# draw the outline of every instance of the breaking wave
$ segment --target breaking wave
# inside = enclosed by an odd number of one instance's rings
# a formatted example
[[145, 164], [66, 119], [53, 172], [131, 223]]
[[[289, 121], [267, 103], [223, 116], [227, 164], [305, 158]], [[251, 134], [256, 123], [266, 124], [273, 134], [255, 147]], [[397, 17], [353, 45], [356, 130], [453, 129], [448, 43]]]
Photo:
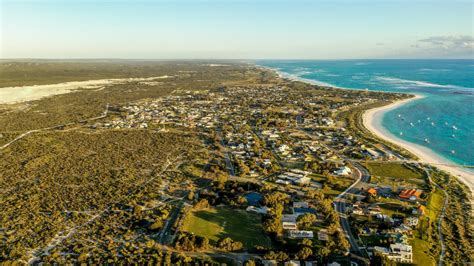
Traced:
[[390, 77], [382, 77], [378, 76], [380, 77], [375, 77], [376, 80], [382, 82], [400, 86], [421, 87], [443, 88], [452, 89], [474, 89], [472, 88], [468, 88], [460, 86], [452, 85], [446, 85], [438, 84], [422, 81], [412, 80], [408, 80]]

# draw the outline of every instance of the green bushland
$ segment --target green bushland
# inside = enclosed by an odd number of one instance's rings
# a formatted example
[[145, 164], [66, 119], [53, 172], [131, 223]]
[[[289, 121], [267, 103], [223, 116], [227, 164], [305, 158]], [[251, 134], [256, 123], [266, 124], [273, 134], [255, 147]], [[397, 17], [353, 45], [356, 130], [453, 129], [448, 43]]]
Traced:
[[[28, 250], [43, 247], [52, 240], [55, 235], [84, 223], [93, 216], [110, 207], [124, 210], [110, 213], [89, 226], [79, 230], [90, 239], [95, 239], [96, 244], [80, 250], [100, 252], [107, 249], [107, 239], [120, 239], [127, 235], [122, 228], [129, 228], [126, 217], [135, 215], [134, 205], [144, 205], [160, 198], [160, 185], [169, 178], [171, 183], [175, 182], [180, 183], [189, 178], [177, 172], [161, 173], [168, 161], [178, 160], [170, 166], [170, 170], [182, 163], [186, 164], [200, 155], [200, 145], [193, 135], [162, 133], [140, 130], [108, 130], [98, 131], [81, 130], [66, 132], [48, 132], [35, 134], [21, 140], [2, 151], [0, 163], [0, 222], [2, 229], [0, 233], [0, 261], [11, 259], [25, 259]], [[80, 237], [75, 236], [74, 240], [64, 252], [84, 246]], [[123, 244], [117, 243], [117, 249]], [[113, 215], [115, 219], [108, 220]]]

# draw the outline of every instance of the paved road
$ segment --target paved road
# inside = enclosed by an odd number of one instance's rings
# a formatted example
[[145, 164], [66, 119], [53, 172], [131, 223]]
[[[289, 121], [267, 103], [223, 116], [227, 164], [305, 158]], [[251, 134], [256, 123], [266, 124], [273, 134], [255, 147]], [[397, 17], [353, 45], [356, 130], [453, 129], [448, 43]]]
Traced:
[[[340, 218], [340, 223], [343, 230], [350, 244], [350, 252], [357, 256], [361, 256], [365, 258], [369, 258], [367, 253], [365, 249], [361, 249], [358, 244], [356, 239], [353, 235], [351, 231], [351, 227], [346, 212], [351, 203], [346, 201], [345, 197], [348, 193], [352, 194], [356, 194], [360, 193], [360, 189], [357, 187], [362, 183], [367, 183], [370, 179], [370, 175], [368, 171], [362, 166], [358, 162], [350, 161], [357, 171], [358, 179], [352, 185], [339, 195], [338, 195], [334, 201], [334, 205], [335, 209], [338, 213]], [[343, 158], [346, 160], [348, 158]]]
[[224, 154], [224, 158], [226, 166], [229, 172], [230, 176], [235, 176], [235, 169], [231, 159], [230, 160], [230, 155], [228, 151], [227, 145], [224, 143], [224, 139], [222, 135], [222, 132], [220, 128], [219, 128], [215, 130], [217, 131], [216, 132], [220, 138], [221, 142], [221, 144], [224, 148], [225, 149]]
[[171, 230], [173, 225], [179, 217], [179, 215], [184, 205], [184, 201], [180, 201], [177, 206], [173, 209], [169, 219], [168, 218], [163, 227], [163, 228], [158, 235], [157, 238], [158, 243], [164, 245], [171, 245], [173, 241], [173, 238], [171, 234]]

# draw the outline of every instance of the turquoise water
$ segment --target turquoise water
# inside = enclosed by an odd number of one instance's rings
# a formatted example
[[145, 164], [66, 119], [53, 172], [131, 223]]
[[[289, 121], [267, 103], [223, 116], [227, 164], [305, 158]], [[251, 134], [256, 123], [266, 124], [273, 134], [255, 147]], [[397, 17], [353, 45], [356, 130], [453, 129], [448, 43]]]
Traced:
[[274, 69], [286, 74], [320, 83], [348, 89], [364, 89], [391, 92], [414, 93], [425, 96], [425, 98], [414, 101], [386, 113], [382, 120], [382, 126], [395, 135], [407, 141], [427, 147], [442, 157], [458, 164], [474, 165], [474, 60], [345, 60], [311, 61], [263, 60], [256, 63]]

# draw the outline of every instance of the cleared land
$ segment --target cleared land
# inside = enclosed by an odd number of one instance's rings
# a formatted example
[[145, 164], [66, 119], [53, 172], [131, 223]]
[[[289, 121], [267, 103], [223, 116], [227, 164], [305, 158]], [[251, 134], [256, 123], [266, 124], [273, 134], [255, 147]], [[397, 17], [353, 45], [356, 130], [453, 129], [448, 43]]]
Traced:
[[388, 163], [368, 162], [363, 164], [369, 171], [373, 177], [372, 178], [372, 182], [382, 185], [393, 185], [395, 184], [403, 186], [413, 186], [417, 187], [422, 188], [425, 183], [425, 181], [422, 174], [409, 168], [402, 164], [398, 163]]
[[271, 244], [270, 240], [263, 231], [260, 218], [258, 215], [249, 213], [243, 211], [224, 208], [210, 208], [212, 209], [194, 211], [186, 219], [184, 227], [184, 231], [188, 231], [200, 236], [206, 237], [212, 241], [216, 241], [220, 238], [229, 237], [235, 240], [243, 243], [246, 248], [250, 248], [256, 245], [265, 246], [270, 246]]

